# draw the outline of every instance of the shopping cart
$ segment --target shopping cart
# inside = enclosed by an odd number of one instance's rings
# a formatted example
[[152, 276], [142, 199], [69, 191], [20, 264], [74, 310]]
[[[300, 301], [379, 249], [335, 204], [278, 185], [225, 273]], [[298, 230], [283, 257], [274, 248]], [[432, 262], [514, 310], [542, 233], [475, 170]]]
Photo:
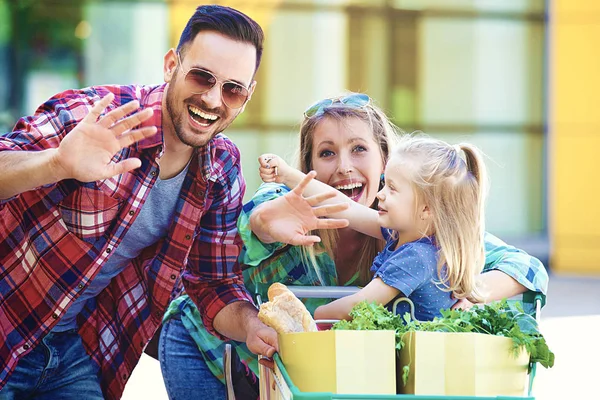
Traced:
[[[533, 383], [536, 373], [536, 362], [530, 366], [529, 381], [527, 394], [519, 397], [509, 396], [484, 397], [478, 396], [454, 396], [432, 395], [373, 395], [302, 392], [295, 386], [287, 372], [278, 354], [273, 357], [275, 367], [271, 369], [260, 365], [260, 400], [305, 400], [360, 399], [371, 400], [384, 399], [407, 400], [536, 400], [532, 393]], [[299, 298], [338, 298], [357, 292], [359, 288], [345, 287], [312, 287], [290, 286], [288, 288]], [[509, 299], [512, 301], [520, 301], [526, 310], [535, 316], [536, 320], [539, 324], [541, 313], [541, 309], [545, 304], [545, 296], [539, 293], [527, 292], [521, 296]]]

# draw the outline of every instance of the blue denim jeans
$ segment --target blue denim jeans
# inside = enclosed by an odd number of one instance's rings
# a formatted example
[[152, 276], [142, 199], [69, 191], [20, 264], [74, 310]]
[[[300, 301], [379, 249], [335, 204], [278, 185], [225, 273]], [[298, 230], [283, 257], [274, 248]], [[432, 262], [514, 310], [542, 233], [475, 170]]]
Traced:
[[0, 400], [27, 399], [43, 400], [58, 399], [68, 399], [79, 400], [84, 399], [103, 400], [97, 368], [85, 350], [81, 338], [75, 330], [58, 333], [50, 333], [31, 351], [19, 361], [13, 373], [0, 393]]
[[159, 345], [159, 358], [163, 377], [167, 392], [171, 400], [201, 399], [220, 400], [226, 398], [226, 389], [224, 384], [215, 377], [208, 367], [198, 347], [178, 316], [175, 316], [163, 324]]

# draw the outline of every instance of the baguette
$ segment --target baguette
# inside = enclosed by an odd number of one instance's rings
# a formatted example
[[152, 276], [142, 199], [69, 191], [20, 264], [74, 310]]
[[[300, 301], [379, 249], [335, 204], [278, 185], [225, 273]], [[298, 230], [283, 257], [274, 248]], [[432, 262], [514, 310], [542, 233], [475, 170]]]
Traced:
[[261, 321], [274, 329], [279, 333], [313, 332], [318, 330], [314, 320], [304, 305], [285, 285], [278, 283], [274, 283], [269, 287], [268, 294], [269, 302], [261, 304], [258, 316]]

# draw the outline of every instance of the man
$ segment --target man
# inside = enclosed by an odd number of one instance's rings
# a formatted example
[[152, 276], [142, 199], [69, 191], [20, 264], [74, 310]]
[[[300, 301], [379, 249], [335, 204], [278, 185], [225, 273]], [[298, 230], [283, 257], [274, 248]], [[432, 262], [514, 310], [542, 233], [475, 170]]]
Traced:
[[63, 92], [44, 103], [33, 116], [20, 118], [13, 131], [0, 137], [0, 318], [0, 399], [26, 398], [119, 398], [128, 379], [143, 350], [159, 326], [163, 313], [180, 281], [200, 309], [204, 323], [213, 334], [245, 342], [254, 353], [271, 356], [276, 348], [276, 333], [261, 323], [243, 283], [237, 259], [241, 246], [236, 227], [245, 187], [241, 172], [239, 150], [222, 133], [244, 109], [255, 88], [254, 76], [261, 60], [263, 32], [256, 22], [232, 8], [200, 5], [186, 26], [176, 50], [170, 49], [164, 57], [164, 84], [160, 86], [103, 86]]

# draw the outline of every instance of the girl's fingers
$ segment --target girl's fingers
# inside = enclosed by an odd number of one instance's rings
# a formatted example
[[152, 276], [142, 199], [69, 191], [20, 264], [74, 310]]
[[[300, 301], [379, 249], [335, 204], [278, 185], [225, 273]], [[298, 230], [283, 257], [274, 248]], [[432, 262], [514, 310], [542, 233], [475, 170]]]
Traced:
[[270, 175], [274, 175], [274, 170], [271, 168], [259, 167], [259, 174]]
[[266, 153], [266, 154], [261, 155], [258, 159], [260, 165], [264, 167], [265, 167], [273, 160], [277, 158], [277, 156], [273, 154]]

